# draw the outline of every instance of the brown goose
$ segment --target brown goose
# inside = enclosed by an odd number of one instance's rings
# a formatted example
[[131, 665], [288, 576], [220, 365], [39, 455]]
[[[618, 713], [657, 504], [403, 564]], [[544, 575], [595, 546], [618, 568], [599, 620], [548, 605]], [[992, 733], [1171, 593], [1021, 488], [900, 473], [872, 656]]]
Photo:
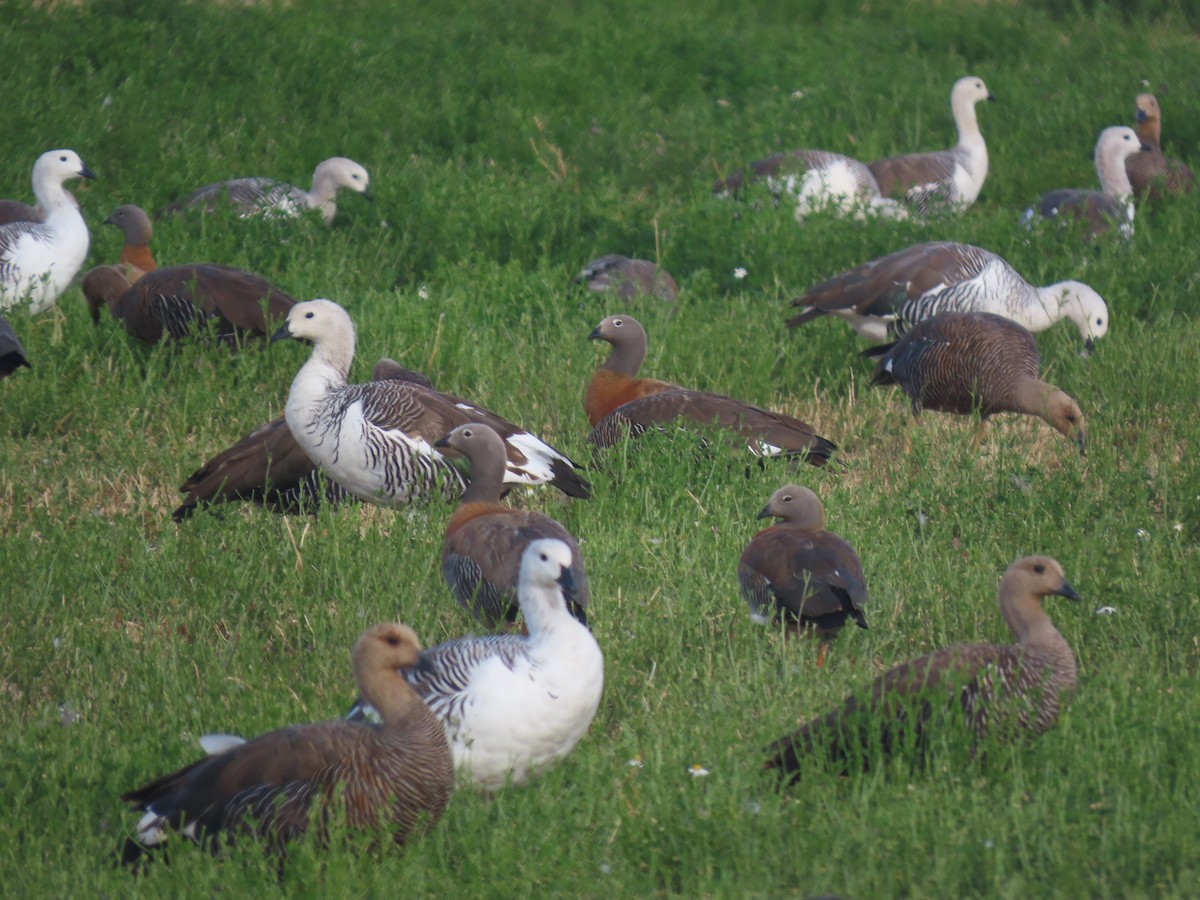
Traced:
[[1060, 189], [1045, 193], [1034, 206], [1024, 212], [1022, 220], [1028, 228], [1038, 219], [1063, 218], [1082, 221], [1087, 227], [1086, 236], [1090, 239], [1106, 234], [1114, 225], [1122, 238], [1129, 239], [1134, 233], [1134, 216], [1133, 189], [1126, 171], [1127, 157], [1149, 149], [1132, 129], [1122, 126], [1104, 128], [1097, 141], [1094, 157], [1095, 166], [1101, 185], [1101, 191], [1072, 189]]
[[[758, 514], [759, 519], [775, 517], [783, 521], [757, 533], [746, 546], [738, 562], [738, 576], [742, 594], [749, 606], [752, 619], [761, 624], [781, 619], [793, 629], [812, 629], [822, 636], [837, 633], [849, 617], [860, 628], [868, 628], [863, 611], [867, 598], [867, 590], [860, 560], [851, 545], [838, 535], [825, 530], [823, 506], [816, 494], [806, 487], [790, 484], [777, 490]], [[823, 663], [825, 645], [821, 644], [818, 665]]]
[[968, 76], [958, 79], [950, 95], [952, 112], [958, 132], [958, 142], [955, 147], [942, 151], [906, 154], [878, 160], [869, 164], [883, 197], [900, 197], [922, 209], [944, 207], [954, 211], [962, 211], [974, 203], [985, 181], [989, 167], [986, 145], [979, 128], [975, 106], [979, 100], [995, 101], [981, 78]]
[[1161, 116], [1159, 104], [1155, 96], [1149, 93], [1141, 93], [1136, 100], [1137, 134], [1142, 143], [1150, 149], [1146, 152], [1138, 153], [1125, 158], [1125, 168], [1135, 195], [1157, 201], [1164, 196], [1179, 196], [1193, 192], [1196, 188], [1196, 176], [1184, 163], [1166, 157], [1161, 148]]
[[1108, 331], [1109, 318], [1106, 303], [1092, 287], [1074, 280], [1034, 288], [1002, 257], [981, 247], [953, 242], [932, 242], [917, 244], [860, 265], [816, 285], [790, 305], [802, 308], [787, 323], [789, 329], [828, 314], [846, 320], [861, 336], [880, 342], [903, 332], [918, 321], [944, 311], [969, 311], [992, 312], [1014, 320], [1034, 332], [1045, 330], [1066, 317], [1078, 328], [1088, 350]]
[[131, 335], [149, 344], [156, 344], [166, 336], [179, 341], [211, 324], [220, 338], [229, 339], [249, 333], [264, 338], [284, 319], [296, 301], [257, 275], [231, 267], [213, 264], [189, 264], [157, 269], [131, 283], [117, 266], [98, 266], [84, 276], [83, 289], [94, 324], [99, 324], [100, 308], [106, 305]]
[[772, 744], [765, 767], [797, 776], [806, 758], [830, 759], [846, 770], [867, 768], [875, 751], [887, 755], [909, 745], [921, 750], [931, 730], [960, 716], [977, 740], [991, 734], [1007, 737], [1034, 736], [1054, 726], [1076, 683], [1076, 663], [1071, 649], [1043, 610], [1042, 598], [1053, 594], [1079, 600], [1057, 560], [1035, 555], [1014, 561], [1000, 581], [998, 601], [1002, 616], [1015, 637], [1015, 644], [968, 644], [949, 647], [891, 668], [864, 691], [848, 696], [839, 707]]
[[117, 226], [124, 234], [124, 243], [118, 261], [117, 267], [130, 283], [134, 283], [145, 274], [158, 268], [148, 245], [153, 235], [153, 228], [149, 216], [137, 205], [121, 205], [105, 220], [105, 224]]
[[18, 222], [42, 223], [45, 219], [45, 212], [37, 206], [32, 206], [19, 201], [5, 199], [0, 201], [0, 226]]
[[525, 549], [535, 540], [554, 537], [569, 546], [572, 556], [571, 577], [574, 587], [570, 593], [563, 592], [569, 613], [586, 626], [586, 609], [590, 597], [579, 545], [562, 525], [538, 511], [514, 509], [501, 504], [500, 499], [504, 491], [505, 447], [500, 435], [483, 423], [462, 424], [433, 444], [435, 448], [460, 452], [469, 461], [470, 481], [447, 525], [441, 558], [443, 575], [459, 605], [490, 627], [515, 621], [519, 607], [517, 595], [520, 565]]
[[168, 829], [177, 829], [185, 836], [218, 849], [223, 838], [231, 842], [237, 834], [253, 833], [267, 838], [277, 851], [307, 830], [314, 800], [327, 817], [329, 804], [336, 794], [351, 828], [372, 828], [390, 822], [396, 844], [403, 844], [415, 825], [433, 826], [448, 803], [453, 781], [451, 754], [441, 722], [413, 690], [398, 669], [421, 663], [421, 644], [411, 628], [397, 624], [378, 624], [362, 634], [350, 655], [359, 690], [381, 714], [382, 726], [341, 720], [283, 728], [206, 757], [122, 796], [123, 800], [146, 812], [137, 827], [137, 838], [127, 840], [122, 862], [135, 863], [149, 850], [166, 841]]
[[[355, 499], [332, 479], [320, 480], [315, 466], [294, 439], [284, 417], [279, 418], [258, 428], [231, 447], [215, 456], [194, 472], [179, 489], [187, 498], [172, 514], [175, 522], [182, 522], [203, 506], [234, 500], [261, 503], [280, 512], [291, 513], [314, 509], [322, 502], [337, 503]], [[391, 380], [407, 381], [433, 390], [433, 384], [422, 374], [400, 366], [392, 360], [384, 358], [377, 362], [372, 373], [372, 381]]]
[[646, 296], [671, 301], [677, 299], [678, 285], [667, 271], [649, 260], [636, 259], [614, 254], [594, 259], [573, 279], [572, 284], [583, 284], [591, 291], [601, 293], [611, 291], [622, 300], [630, 301]]
[[981, 429], [989, 416], [1002, 412], [1014, 412], [1037, 416], [1077, 443], [1083, 453], [1085, 436], [1083, 416], [1077, 403], [1063, 391], [1040, 380], [1040, 357], [1033, 336], [1017, 322], [988, 313], [946, 312], [920, 322], [895, 343], [864, 351], [868, 355], [880, 357], [871, 378], [871, 386], [898, 384], [911, 399], [914, 416], [924, 408], [964, 415], [979, 413]]
[[8, 321], [0, 315], [0, 380], [10, 375], [20, 367], [31, 367], [25, 355], [25, 350]]
[[612, 446], [627, 435], [638, 436], [648, 429], [683, 419], [700, 426], [714, 426], [737, 434], [744, 438], [751, 453], [763, 457], [802, 457], [814, 465], [824, 465], [836, 448], [835, 444], [815, 434], [810, 426], [797, 419], [718, 394], [686, 389], [673, 384], [636, 376], [647, 352], [647, 337], [640, 323], [625, 314], [605, 318], [589, 335], [589, 340], [602, 340], [612, 345], [612, 352], [590, 381], [585, 398], [585, 409], [592, 429], [587, 442], [601, 448]]

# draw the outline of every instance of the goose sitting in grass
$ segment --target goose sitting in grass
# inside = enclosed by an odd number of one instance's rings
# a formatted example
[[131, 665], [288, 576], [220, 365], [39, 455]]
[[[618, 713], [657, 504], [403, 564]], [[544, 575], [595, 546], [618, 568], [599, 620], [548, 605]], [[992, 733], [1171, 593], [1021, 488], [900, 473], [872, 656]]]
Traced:
[[355, 329], [349, 314], [335, 302], [321, 299], [297, 304], [273, 339], [291, 338], [312, 342], [313, 353], [294, 378], [285, 408], [285, 418], [294, 437], [313, 462], [354, 496], [379, 505], [398, 506], [439, 495], [449, 500], [462, 494], [464, 479], [432, 444], [459, 425], [482, 421], [498, 432], [506, 443], [507, 460], [504, 482], [535, 485], [549, 482], [570, 496], [587, 498], [589, 485], [576, 473], [576, 465], [557, 449], [495, 414], [453, 396], [407, 381], [384, 381], [350, 385], [346, 380], [355, 350]]

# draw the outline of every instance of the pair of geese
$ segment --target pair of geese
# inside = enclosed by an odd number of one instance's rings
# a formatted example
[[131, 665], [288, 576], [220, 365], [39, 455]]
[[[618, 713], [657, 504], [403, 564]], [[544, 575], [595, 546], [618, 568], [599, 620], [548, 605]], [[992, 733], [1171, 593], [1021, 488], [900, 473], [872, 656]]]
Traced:
[[[96, 177], [74, 150], [63, 149], [44, 152], [33, 165], [32, 184], [37, 207], [14, 201], [0, 201], [0, 311], [25, 303], [34, 314], [48, 309], [69, 286], [85, 261], [91, 237], [76, 200], [63, 186], [67, 180]], [[369, 175], [360, 164], [340, 156], [320, 162], [315, 171], [310, 191], [267, 178], [245, 178], [206, 185], [161, 212], [174, 212], [186, 209], [211, 209], [226, 201], [243, 216], [257, 215], [272, 218], [292, 218], [316, 209], [328, 225], [336, 214], [336, 193], [343, 187], [368, 197]]]

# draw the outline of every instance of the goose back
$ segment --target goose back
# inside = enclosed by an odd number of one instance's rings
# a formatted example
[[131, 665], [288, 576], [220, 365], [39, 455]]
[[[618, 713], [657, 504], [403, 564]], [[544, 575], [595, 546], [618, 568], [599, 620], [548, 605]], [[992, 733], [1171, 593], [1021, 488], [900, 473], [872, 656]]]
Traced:
[[0, 315], [0, 378], [4, 378], [10, 375], [20, 367], [31, 367], [26, 357], [24, 348], [8, 321]]
[[589, 262], [573, 280], [571, 284], [582, 285], [597, 293], [612, 292], [622, 300], [631, 301], [644, 296], [651, 296], [664, 300], [673, 301], [677, 298], [678, 287], [675, 281], [667, 271], [649, 260], [636, 259], [614, 254], [600, 257]]

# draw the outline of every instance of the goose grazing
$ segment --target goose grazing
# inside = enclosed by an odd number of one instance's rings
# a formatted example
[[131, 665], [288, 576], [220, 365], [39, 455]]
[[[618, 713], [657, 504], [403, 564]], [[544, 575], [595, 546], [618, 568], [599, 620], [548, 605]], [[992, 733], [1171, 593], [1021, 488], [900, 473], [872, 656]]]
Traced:
[[319, 210], [326, 225], [331, 225], [337, 213], [336, 196], [339, 189], [345, 188], [358, 193], [368, 200], [373, 200], [368, 190], [370, 176], [361, 165], [345, 157], [335, 157], [322, 161], [314, 170], [311, 191], [283, 182], [263, 177], [250, 177], [218, 182], [199, 188], [183, 199], [167, 206], [157, 214], [177, 213], [189, 209], [200, 209], [211, 214], [223, 203], [232, 204], [242, 219], [257, 216], [273, 219], [297, 218], [312, 209]]
[[164, 843], [171, 828], [215, 850], [241, 833], [266, 837], [278, 852], [308, 829], [311, 804], [318, 803], [324, 824], [335, 795], [350, 828], [391, 827], [396, 844], [402, 845], [416, 826], [432, 827], [443, 813], [453, 785], [452, 761], [441, 723], [396, 669], [420, 664], [421, 646], [411, 627], [385, 623], [368, 629], [356, 642], [350, 658], [360, 692], [380, 714], [382, 725], [341, 720], [284, 728], [243, 743], [230, 743], [225, 749], [123, 795], [122, 799], [145, 813], [137, 827], [137, 838], [127, 840], [122, 862], [136, 864], [144, 854]]
[[644, 296], [673, 301], [677, 298], [678, 287], [675, 281], [666, 270], [648, 260], [636, 259], [614, 254], [594, 259], [573, 279], [572, 284], [581, 284], [596, 293], [612, 292], [623, 301], [632, 301]]
[[835, 444], [819, 436], [801, 420], [718, 394], [686, 389], [673, 384], [636, 376], [647, 352], [647, 337], [641, 324], [626, 314], [606, 317], [589, 335], [589, 340], [602, 340], [612, 345], [612, 352], [590, 381], [585, 397], [585, 409], [592, 429], [587, 442], [598, 448], [610, 447], [626, 436], [637, 436], [649, 429], [683, 419], [700, 426], [714, 426], [740, 435], [753, 455], [761, 457], [801, 457], [813, 465], [824, 465], [836, 448]]
[[117, 266], [123, 276], [132, 284], [144, 275], [158, 268], [149, 247], [153, 232], [151, 220], [144, 210], [135, 205], [121, 205], [105, 220], [105, 224], [113, 225], [120, 229], [125, 237]]
[[[191, 517], [199, 508], [222, 502], [241, 501], [260, 503], [279, 512], [290, 513], [313, 511], [323, 502], [337, 504], [353, 498], [332, 479], [319, 479], [317, 468], [293, 437], [284, 417], [280, 417], [259, 427], [231, 447], [213, 457], [196, 470], [180, 488], [186, 499], [172, 514], [174, 521], [181, 522]], [[372, 373], [372, 381], [393, 380], [408, 381], [433, 390], [433, 384], [422, 374], [405, 368], [385, 357], [377, 362]]]
[[535, 484], [550, 483], [571, 497], [588, 498], [590, 486], [576, 472], [577, 467], [570, 459], [540, 439], [496, 415], [453, 396], [408, 382], [396, 381], [348, 384], [346, 379], [355, 351], [355, 330], [348, 312], [332, 301], [320, 299], [296, 304], [273, 339], [292, 338], [313, 342], [313, 353], [293, 380], [285, 409], [288, 427], [309, 458], [350, 493], [366, 501], [394, 507], [439, 494], [448, 500], [462, 494], [463, 478], [431, 444], [460, 424], [483, 421], [497, 431], [505, 441], [508, 461], [505, 483]]
[[506, 461], [504, 442], [495, 431], [483, 423], [462, 424], [433, 444], [435, 448], [460, 452], [469, 461], [470, 479], [459, 505], [447, 524], [442, 553], [442, 574], [459, 605], [489, 627], [514, 622], [519, 609], [518, 598], [519, 569], [525, 549], [535, 540], [549, 538], [561, 540], [572, 552], [571, 579], [576, 589], [566, 599], [568, 611], [586, 626], [586, 608], [590, 597], [579, 545], [561, 524], [538, 511], [509, 508], [501, 504]]
[[1134, 192], [1138, 197], [1158, 200], [1165, 196], [1180, 196], [1193, 192], [1196, 188], [1196, 178], [1193, 172], [1183, 163], [1165, 156], [1161, 148], [1161, 114], [1159, 104], [1155, 96], [1149, 93], [1141, 93], [1136, 99], [1137, 134], [1143, 145], [1147, 146], [1150, 150], [1128, 156], [1125, 160], [1125, 169]]
[[944, 311], [989, 312], [1015, 320], [1032, 332], [1042, 331], [1064, 318], [1076, 324], [1088, 350], [1108, 331], [1108, 311], [1105, 301], [1090, 287], [1077, 281], [1064, 281], [1044, 287], [1033, 287], [1003, 258], [978, 246], [949, 242], [933, 242], [914, 245], [833, 276], [790, 303], [801, 311], [786, 322], [790, 329], [825, 315], [837, 316], [848, 322], [860, 336], [879, 342], [902, 333], [923, 319]]
[[[781, 619], [791, 629], [813, 629], [822, 637], [838, 632], [849, 618], [860, 628], [868, 628], [863, 610], [867, 601], [867, 590], [860, 560], [851, 545], [838, 535], [825, 530], [823, 506], [816, 494], [806, 487], [790, 484], [776, 490], [756, 518], [776, 518], [783, 520], [757, 533], [747, 545], [739, 559], [737, 573], [743, 596], [749, 606], [752, 620], [764, 624]], [[823, 642], [817, 664], [822, 665], [826, 649]]]
[[871, 386], [898, 384], [911, 400], [914, 416], [923, 408], [965, 415], [980, 415], [979, 442], [987, 417], [1004, 411], [1037, 416], [1077, 443], [1082, 455], [1086, 433], [1082, 414], [1075, 400], [1054, 386], [1040, 380], [1040, 357], [1033, 336], [1017, 322], [988, 313], [945, 312], [920, 322], [895, 343], [867, 350], [864, 355], [880, 357], [871, 377]]
[[1033, 556], [1017, 560], [1006, 571], [999, 584], [998, 601], [1001, 614], [1015, 637], [1015, 644], [968, 644], [952, 646], [893, 667], [863, 691], [848, 696], [839, 707], [773, 743], [765, 767], [796, 777], [806, 759], [830, 759], [845, 771], [867, 768], [874, 753], [890, 754], [908, 745], [922, 750], [932, 730], [960, 719], [979, 741], [990, 734], [1008, 738], [1037, 735], [1053, 727], [1076, 684], [1076, 663], [1071, 649], [1043, 610], [1042, 599], [1053, 594], [1079, 600], [1058, 562], [1049, 557]]
[[49, 308], [67, 288], [83, 264], [89, 245], [88, 229], [74, 199], [63, 187], [63, 181], [74, 178], [95, 178], [75, 151], [64, 149], [44, 152], [35, 163], [32, 177], [34, 193], [44, 214], [43, 221], [19, 221], [0, 226], [0, 311], [28, 301], [31, 312], [37, 313]]
[[20, 367], [31, 367], [26, 357], [24, 348], [9, 323], [4, 317], [0, 316], [0, 380], [10, 375]]
[[107, 306], [113, 317], [120, 321], [131, 335], [149, 344], [156, 344], [165, 337], [180, 340], [211, 327], [219, 338], [234, 344], [234, 339], [250, 335], [266, 337], [297, 302], [259, 276], [236, 268], [213, 264], [189, 264], [158, 269], [143, 275], [131, 284], [119, 266], [99, 266], [88, 271], [83, 280], [83, 290], [94, 325], [99, 323], [101, 307]]
[[728, 178], [714, 182], [712, 191], [721, 196], [729, 196], [738, 192], [748, 179], [765, 179], [774, 195], [786, 194], [794, 198], [796, 219], [801, 221], [813, 212], [827, 210], [861, 219], [873, 214], [888, 218], [903, 219], [908, 218], [908, 211], [896, 201], [882, 196], [879, 184], [868, 166], [853, 158], [825, 150], [798, 149], [787, 152], [778, 153], [751, 164], [749, 175], [739, 171]]
[[870, 163], [869, 167], [884, 197], [901, 197], [922, 211], [932, 208], [946, 208], [960, 213], [973, 204], [982, 188], [988, 173], [988, 157], [986, 145], [979, 128], [975, 106], [981, 100], [995, 101], [981, 78], [968, 76], [959, 79], [953, 86], [950, 96], [952, 112], [958, 132], [958, 141], [955, 147], [943, 151], [907, 154], [886, 158]]
[[[421, 664], [402, 671], [412, 686], [443, 723], [457, 770], [467, 773], [474, 784], [490, 792], [508, 783], [521, 784], [555, 760], [568, 754], [587, 731], [598, 707], [604, 683], [603, 655], [592, 633], [569, 613], [564, 595], [573, 591], [574, 552], [565, 541], [539, 538], [529, 545], [522, 556], [517, 596], [529, 634], [469, 636], [445, 642], [422, 653]], [[360, 700], [349, 713], [352, 719], [372, 717], [372, 710]]]
[[1111, 126], [1102, 131], [1096, 145], [1094, 159], [1102, 191], [1069, 189], [1060, 189], [1044, 193], [1035, 206], [1026, 210], [1021, 220], [1030, 228], [1036, 219], [1067, 218], [1083, 221], [1087, 227], [1086, 237], [1094, 238], [1105, 234], [1115, 224], [1121, 237], [1126, 240], [1132, 237], [1134, 213], [1133, 190], [1126, 168], [1127, 158], [1136, 153], [1150, 150], [1132, 129], [1124, 126]]

